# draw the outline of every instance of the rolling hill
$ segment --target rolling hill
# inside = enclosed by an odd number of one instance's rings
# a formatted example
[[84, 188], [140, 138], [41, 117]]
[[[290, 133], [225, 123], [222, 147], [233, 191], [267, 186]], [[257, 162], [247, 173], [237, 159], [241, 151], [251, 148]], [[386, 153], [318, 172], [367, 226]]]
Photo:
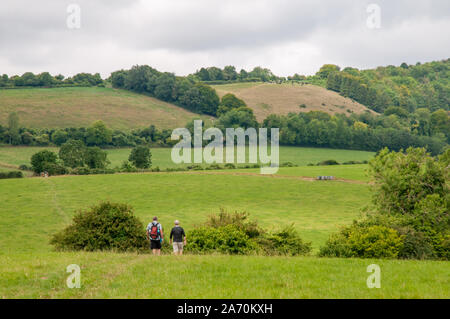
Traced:
[[298, 112], [321, 111], [331, 114], [340, 113], [348, 114], [353, 113], [362, 113], [366, 111], [373, 112], [363, 105], [348, 98], [342, 96], [337, 93], [315, 85], [285, 84], [279, 84], [256, 82], [251, 83], [238, 83], [213, 86], [220, 97], [228, 93], [232, 93], [239, 98], [244, 100], [249, 107], [252, 108], [258, 121], [263, 121], [269, 114], [278, 114], [285, 115], [291, 112], [298, 113]]
[[21, 125], [36, 128], [59, 128], [88, 126], [97, 120], [103, 120], [110, 128], [125, 130], [138, 127], [144, 127], [152, 124], [159, 128], [167, 128], [184, 127], [189, 120], [200, 117], [205, 120], [211, 117], [198, 115], [180, 107], [151, 97], [119, 89], [92, 87], [72, 87], [68, 88], [42, 88], [22, 89], [0, 90], [0, 124], [7, 124], [8, 113], [15, 111], [19, 116]]
[[[161, 129], [166, 128], [184, 127], [189, 120], [200, 117], [207, 122], [211, 117], [193, 113], [176, 105], [165, 102], [152, 97], [120, 89], [91, 87], [70, 87], [68, 88], [32, 88], [4, 90], [0, 90], [0, 124], [6, 125], [8, 114], [14, 111], [18, 113], [21, 125], [36, 128], [59, 128], [88, 126], [97, 120], [103, 120], [110, 128], [125, 130], [140, 127], [144, 127], [152, 124]], [[348, 114], [353, 113], [361, 113], [369, 110], [365, 106], [342, 96], [335, 92], [313, 85], [258, 83], [234, 83], [236, 84], [213, 85], [220, 97], [228, 93], [232, 93], [246, 102], [249, 107], [253, 109], [259, 122], [271, 114], [279, 114], [284, 115], [290, 112], [306, 112], [314, 110], [320, 110], [331, 114], [340, 113]]]

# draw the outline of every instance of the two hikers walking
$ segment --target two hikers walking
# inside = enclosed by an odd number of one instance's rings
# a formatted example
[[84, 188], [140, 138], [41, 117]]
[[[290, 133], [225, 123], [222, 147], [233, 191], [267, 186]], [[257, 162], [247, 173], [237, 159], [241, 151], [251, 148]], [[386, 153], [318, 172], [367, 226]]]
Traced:
[[[156, 216], [155, 215], [152, 222], [148, 224], [147, 229], [147, 239], [150, 240], [150, 248], [154, 255], [160, 255], [162, 243], [164, 239], [163, 229]], [[172, 229], [170, 235], [170, 243], [173, 247], [173, 251], [175, 255], [182, 255], [183, 248], [186, 244], [186, 236], [183, 228], [179, 225], [179, 221], [175, 219], [175, 225]]]

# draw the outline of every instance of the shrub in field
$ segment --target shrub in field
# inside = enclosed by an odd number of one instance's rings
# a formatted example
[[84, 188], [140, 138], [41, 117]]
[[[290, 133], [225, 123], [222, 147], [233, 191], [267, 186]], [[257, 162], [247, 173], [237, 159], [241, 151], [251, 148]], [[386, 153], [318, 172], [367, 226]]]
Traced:
[[32, 168], [31, 167], [26, 165], [27, 164], [21, 164], [19, 167], [20, 170], [28, 171], [32, 171]]
[[23, 178], [23, 173], [20, 171], [10, 171], [8, 172], [0, 172], [0, 179], [18, 178]]
[[49, 172], [47, 173], [50, 175], [63, 175], [67, 173], [68, 171], [68, 169], [64, 166], [60, 164], [56, 163], [52, 163], [44, 162], [42, 166], [43, 171]]
[[47, 150], [43, 150], [36, 153], [32, 155], [31, 159], [31, 163], [33, 171], [38, 174], [44, 171], [44, 165], [56, 164], [57, 162], [57, 154], [53, 152]]
[[218, 170], [223, 168], [220, 165], [216, 164], [212, 164], [208, 166], [206, 166], [205, 170]]
[[291, 225], [273, 233], [266, 233], [256, 239], [261, 251], [266, 255], [288, 255], [292, 256], [301, 255], [305, 255], [311, 252], [311, 243], [303, 241], [292, 225]]
[[52, 237], [50, 242], [57, 250], [83, 250], [87, 251], [104, 250], [115, 250], [120, 251], [139, 250], [148, 247], [144, 226], [140, 220], [134, 216], [131, 206], [108, 202], [104, 202], [92, 207], [88, 210], [79, 212], [74, 216], [72, 224]]
[[291, 163], [293, 162], [285, 162], [281, 164], [280, 167], [295, 167], [298, 165]]
[[189, 244], [186, 248], [186, 251], [197, 253], [207, 253], [216, 252], [232, 254], [246, 254], [251, 252], [255, 247], [246, 234], [236, 226], [231, 224], [226, 226], [216, 227], [207, 227], [205, 226], [197, 228], [191, 231], [188, 236], [189, 240]]
[[265, 232], [258, 225], [257, 221], [249, 221], [249, 214], [245, 212], [239, 212], [229, 213], [221, 208], [219, 214], [215, 215], [210, 215], [205, 223], [205, 226], [215, 228], [223, 227], [229, 225], [233, 225], [246, 234], [250, 238], [254, 238], [260, 236]]
[[330, 159], [332, 160], [325, 160], [316, 164], [319, 166], [334, 165], [339, 165], [339, 164], [336, 160]]
[[189, 170], [194, 170], [199, 171], [197, 170], [201, 170], [205, 169], [200, 165], [196, 164], [191, 164], [193, 165], [188, 165], [187, 168]]
[[151, 157], [151, 153], [149, 147], [141, 145], [133, 148], [129, 156], [128, 160], [133, 163], [134, 166], [138, 168], [145, 169], [149, 168], [152, 164]]
[[87, 175], [91, 174], [91, 170], [87, 167], [77, 167], [75, 168], [70, 170], [69, 173], [75, 175]]
[[230, 213], [223, 210], [217, 215], [211, 215], [205, 223], [201, 226], [188, 233], [189, 243], [186, 250], [197, 253], [206, 253], [215, 251], [223, 253], [238, 254], [288, 255], [294, 256], [308, 254], [311, 250], [311, 243], [304, 243], [292, 226], [287, 227], [277, 231], [269, 232], [259, 227], [257, 222], [249, 220], [249, 215], [244, 212], [240, 213], [238, 212]]
[[325, 246], [320, 249], [319, 255], [333, 257], [351, 257], [374, 258], [394, 258], [398, 257], [399, 253], [403, 246], [403, 237], [394, 229], [379, 225], [368, 226], [355, 223], [352, 226], [344, 228], [338, 234], [333, 234], [327, 242]]
[[131, 162], [127, 161], [123, 161], [123, 162], [120, 169], [121, 172], [135, 172], [139, 171], [137, 169]]

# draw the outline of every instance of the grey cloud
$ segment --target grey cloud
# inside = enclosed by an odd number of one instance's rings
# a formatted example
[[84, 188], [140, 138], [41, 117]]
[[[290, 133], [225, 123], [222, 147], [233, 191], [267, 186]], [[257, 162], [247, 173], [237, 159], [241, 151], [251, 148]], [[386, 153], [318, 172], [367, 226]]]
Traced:
[[[395, 1], [381, 0], [361, 1], [343, 0], [339, 1], [239, 0], [220, 1], [206, 0], [136, 1], [42, 0], [28, 1], [21, 0], [0, 2], [0, 72], [19, 74], [27, 69], [36, 72], [46, 70], [56, 73], [99, 72], [106, 76], [113, 70], [139, 63], [147, 63], [182, 74], [190, 73], [200, 66], [214, 64], [220, 66], [231, 64], [241, 67], [264, 63], [276, 73], [283, 75], [294, 73], [310, 73], [322, 64], [330, 62], [362, 67], [446, 58], [450, 47], [448, 36], [442, 33], [449, 28], [450, 2], [446, 0], [422, 1]], [[81, 30], [69, 30], [66, 26], [66, 8], [69, 3], [78, 3], [81, 8]], [[369, 30], [366, 25], [367, 14], [366, 10], [368, 3], [377, 3], [381, 6], [382, 29]]]

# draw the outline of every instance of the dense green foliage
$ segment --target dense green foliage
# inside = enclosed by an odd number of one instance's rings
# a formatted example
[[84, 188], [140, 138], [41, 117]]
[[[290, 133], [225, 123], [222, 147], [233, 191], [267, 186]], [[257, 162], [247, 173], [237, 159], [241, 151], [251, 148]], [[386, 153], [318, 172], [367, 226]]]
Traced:
[[285, 116], [281, 115], [270, 115], [263, 121], [263, 127], [280, 129], [280, 144], [285, 145], [330, 147], [336, 148], [366, 150], [377, 151], [385, 147], [397, 151], [411, 147], [426, 147], [428, 151], [434, 154], [439, 154], [445, 148], [447, 144], [444, 138], [419, 135], [417, 131], [412, 131], [407, 127], [403, 127], [397, 120], [396, 116], [390, 117], [378, 116], [367, 113], [359, 115], [353, 114], [349, 117], [342, 114], [336, 114], [332, 116], [326, 113], [318, 111], [312, 111], [307, 113], [290, 114]]
[[82, 140], [69, 140], [68, 142], [64, 143], [61, 147], [59, 151], [59, 157], [63, 162], [65, 166], [72, 168], [77, 168], [86, 166], [92, 169], [104, 169], [109, 163], [106, 152], [102, 150], [98, 147], [86, 147]]
[[373, 258], [394, 258], [398, 257], [399, 253], [403, 246], [403, 237], [394, 229], [383, 226], [375, 225], [365, 226], [355, 223], [351, 226], [343, 228], [340, 232], [331, 235], [325, 246], [321, 248], [319, 255], [333, 257], [350, 257]]
[[217, 111], [217, 116], [223, 115], [224, 114], [233, 109], [235, 109], [243, 107], [247, 107], [246, 103], [242, 100], [238, 98], [233, 94], [229, 93], [226, 93], [222, 98], [219, 107]]
[[450, 149], [437, 159], [429, 156], [424, 149], [409, 148], [405, 153], [389, 152], [386, 148], [370, 162], [370, 168], [374, 181], [372, 201], [372, 206], [368, 209], [365, 218], [343, 229], [339, 233], [332, 235], [319, 254], [323, 256], [352, 257], [391, 257], [425, 259], [433, 258], [450, 259], [450, 195], [448, 182], [449, 178], [449, 165]]
[[439, 109], [450, 110], [450, 84], [449, 80], [450, 62], [450, 58], [443, 61], [412, 65], [402, 64], [400, 67], [390, 66], [367, 70], [360, 70], [353, 68], [346, 68], [339, 72], [339, 69], [326, 73], [322, 73], [323, 77], [327, 78], [327, 88], [336, 91], [361, 103], [378, 112], [382, 113], [391, 106], [397, 106], [412, 114], [416, 109], [425, 108], [432, 112]]
[[51, 165], [55, 165], [57, 162], [57, 154], [53, 152], [47, 150], [43, 150], [36, 153], [31, 157], [31, 165], [34, 172], [38, 174], [44, 171]]
[[150, 167], [152, 162], [151, 161], [151, 154], [150, 149], [146, 146], [135, 146], [137, 147], [133, 148], [131, 152], [128, 160], [132, 163], [133, 163], [136, 168], [141, 168], [145, 169]]
[[304, 243], [299, 235], [295, 230], [292, 225], [275, 231], [272, 228], [268, 231], [260, 227], [256, 221], [250, 221], [248, 213], [230, 213], [223, 210], [217, 215], [211, 215], [205, 223], [186, 234], [189, 239], [189, 244], [186, 248], [187, 251], [198, 253], [208, 253], [215, 252], [236, 254], [286, 255], [295, 256], [308, 254], [311, 250], [311, 243]]
[[60, 250], [83, 250], [87, 251], [106, 250], [115, 250], [119, 251], [140, 250], [146, 248], [147, 244], [144, 226], [140, 220], [134, 216], [132, 208], [126, 205], [107, 202], [103, 202], [85, 211], [81, 211], [76, 214], [73, 219], [73, 223], [52, 237], [50, 243]]

